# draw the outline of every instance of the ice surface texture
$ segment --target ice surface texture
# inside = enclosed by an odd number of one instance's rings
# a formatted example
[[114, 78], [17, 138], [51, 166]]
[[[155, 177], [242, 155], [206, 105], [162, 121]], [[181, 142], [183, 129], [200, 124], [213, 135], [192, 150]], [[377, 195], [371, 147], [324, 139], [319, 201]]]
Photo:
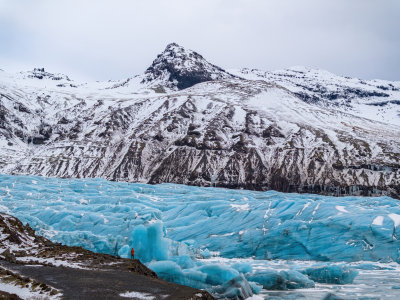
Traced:
[[250, 281], [258, 283], [262, 285], [264, 289], [273, 290], [283, 290], [290, 289], [307, 288], [311, 288], [315, 286], [314, 281], [309, 279], [308, 277], [297, 271], [293, 270], [286, 271], [268, 270], [262, 270], [249, 275], [248, 278]]
[[399, 261], [400, 242], [398, 238], [400, 211], [399, 201], [388, 197], [373, 198], [351, 197], [339, 198], [305, 194], [285, 194], [272, 191], [260, 192], [214, 188], [204, 188], [170, 184], [153, 185], [112, 182], [101, 179], [66, 179], [20, 176], [0, 175], [0, 210], [12, 214], [28, 223], [46, 237], [65, 244], [82, 246], [94, 251], [130, 257], [130, 248], [135, 247], [135, 257], [146, 263], [164, 279], [210, 290], [217, 294], [249, 295], [260, 286], [279, 289], [309, 287], [314, 286], [314, 281], [347, 283], [354, 279], [356, 272], [341, 266], [331, 268], [327, 265], [303, 270], [278, 271], [274, 270], [253, 271], [250, 265], [238, 264], [231, 266], [220, 264], [207, 264], [194, 258], [207, 257], [216, 250], [222, 257], [254, 257], [260, 259], [287, 259], [337, 261]]
[[307, 275], [310, 279], [320, 283], [341, 284], [346, 284], [353, 283], [353, 281], [359, 272], [345, 265], [318, 265], [320, 266], [315, 266], [302, 271], [302, 273]]
[[[202, 248], [207, 255], [206, 248], [211, 251], [219, 251], [222, 257], [253, 257], [261, 259], [297, 259], [331, 261], [399, 261], [400, 241], [398, 237], [400, 210], [399, 201], [388, 197], [373, 198], [355, 197], [345, 197], [339, 198], [305, 194], [285, 194], [272, 191], [262, 192], [195, 187], [170, 184], [153, 185], [112, 182], [100, 179], [69, 180], [52, 178], [0, 175], [0, 204], [4, 212], [8, 211], [25, 222], [29, 222], [40, 233], [56, 241], [85, 247], [93, 251], [117, 254], [125, 244], [137, 248], [137, 255], [146, 261], [184, 254], [187, 248]], [[157, 236], [165, 234], [168, 240], [156, 246]], [[144, 227], [150, 223], [160, 223], [149, 231]]]

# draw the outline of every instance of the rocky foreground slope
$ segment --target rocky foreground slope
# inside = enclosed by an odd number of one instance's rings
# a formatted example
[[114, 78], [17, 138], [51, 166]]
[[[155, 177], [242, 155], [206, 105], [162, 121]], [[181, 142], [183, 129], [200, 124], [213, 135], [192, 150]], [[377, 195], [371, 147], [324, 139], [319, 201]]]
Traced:
[[194, 289], [184, 286], [171, 283], [158, 279], [156, 274], [137, 260], [123, 259], [109, 255], [91, 252], [80, 247], [69, 247], [57, 243], [53, 243], [45, 238], [36, 235], [29, 225], [24, 226], [18, 219], [0, 212], [0, 289], [5, 295], [0, 294], [1, 299], [98, 299], [100, 294], [105, 299], [122, 299], [126, 298], [147, 299], [214, 299], [207, 292]]
[[0, 173], [29, 174], [65, 177], [101, 177], [113, 180], [153, 183], [168, 182], [198, 185], [265, 190], [272, 189], [285, 192], [306, 192], [336, 195], [389, 195], [400, 198], [400, 119], [399, 114], [400, 82], [376, 81], [365, 81], [337, 76], [323, 71], [297, 68], [274, 72], [265, 72], [247, 69], [228, 72], [208, 62], [199, 54], [171, 43], [144, 73], [125, 80], [113, 82], [77, 83], [65, 75], [49, 73], [42, 69], [16, 74], [0, 73]]

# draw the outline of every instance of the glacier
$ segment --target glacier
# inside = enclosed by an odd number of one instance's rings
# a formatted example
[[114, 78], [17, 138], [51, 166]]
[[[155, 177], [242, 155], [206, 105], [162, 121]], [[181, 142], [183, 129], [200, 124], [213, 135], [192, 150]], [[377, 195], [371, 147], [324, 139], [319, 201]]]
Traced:
[[[135, 249], [135, 256], [155, 271], [161, 278], [190, 286], [209, 290], [218, 298], [236, 295], [237, 299], [243, 299], [259, 292], [262, 286], [269, 289], [280, 289], [313, 288], [317, 283], [351, 284], [360, 270], [367, 269], [373, 270], [379, 263], [400, 263], [400, 243], [398, 235], [400, 215], [399, 201], [388, 197], [334, 197], [306, 194], [288, 194], [272, 191], [263, 192], [170, 184], [151, 185], [138, 183], [112, 182], [102, 179], [68, 179], [25, 176], [0, 175], [0, 211], [11, 214], [28, 223], [40, 234], [54, 241], [73, 246], [81, 246], [90, 250], [129, 258], [131, 246]], [[296, 264], [285, 270], [272, 269], [271, 262], [278, 260], [312, 261], [316, 263], [299, 268]], [[265, 261], [263, 270], [254, 267], [253, 261]], [[233, 259], [231, 263], [215, 260], [215, 257]], [[360, 262], [359, 267], [351, 264]]]

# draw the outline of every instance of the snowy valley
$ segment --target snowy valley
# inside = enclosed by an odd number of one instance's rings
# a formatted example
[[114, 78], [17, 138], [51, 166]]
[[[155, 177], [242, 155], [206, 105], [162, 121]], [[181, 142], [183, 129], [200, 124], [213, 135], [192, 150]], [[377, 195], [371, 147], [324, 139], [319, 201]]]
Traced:
[[[22, 298], [45, 296], [56, 299], [77, 297], [57, 280], [55, 268], [64, 268], [72, 277], [87, 276], [103, 278], [104, 272], [112, 273], [115, 285], [110, 297], [141, 299], [325, 299], [397, 299], [400, 288], [400, 204], [400, 81], [364, 80], [335, 75], [326, 71], [297, 67], [275, 71], [244, 69], [225, 70], [209, 62], [199, 54], [172, 43], [159, 54], [144, 73], [123, 80], [102, 82], [78, 82], [69, 76], [39, 68], [26, 72], [12, 73], [0, 71], [0, 283], [11, 276], [17, 282], [28, 282], [19, 292]], [[41, 285], [18, 275], [24, 272], [38, 276], [47, 281], [45, 271], [56, 278], [53, 285]], [[142, 290], [128, 289], [119, 276], [132, 276], [144, 283]], [[138, 260], [130, 260], [132, 247]]]
[[330, 195], [388, 195], [399, 198], [400, 83], [378, 80], [367, 81], [337, 76], [324, 71], [296, 68], [273, 72], [246, 69], [226, 71], [208, 62], [200, 54], [171, 43], [154, 61], [144, 74], [119, 81], [79, 83], [62, 74], [52, 74], [42, 69], [14, 74], [0, 71], [0, 141], [1, 145], [0, 172], [8, 174], [27, 174], [77, 178], [100, 177], [117, 181], [152, 183], [168, 182], [195, 185], [289, 192], [305, 192]]

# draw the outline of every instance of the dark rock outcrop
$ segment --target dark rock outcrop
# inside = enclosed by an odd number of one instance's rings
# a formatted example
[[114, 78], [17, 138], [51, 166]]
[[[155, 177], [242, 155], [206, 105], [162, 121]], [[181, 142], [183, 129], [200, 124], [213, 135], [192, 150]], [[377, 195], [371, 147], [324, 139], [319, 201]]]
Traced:
[[223, 69], [208, 62], [198, 53], [184, 48], [175, 43], [171, 43], [166, 48], [153, 62], [151, 66], [145, 71], [145, 78], [142, 82], [147, 82], [161, 80], [161, 81], [166, 80], [168, 86], [176, 86], [176, 88], [180, 90], [188, 88], [196, 84], [203, 82], [215, 80], [232, 79], [239, 78], [228, 73]]

